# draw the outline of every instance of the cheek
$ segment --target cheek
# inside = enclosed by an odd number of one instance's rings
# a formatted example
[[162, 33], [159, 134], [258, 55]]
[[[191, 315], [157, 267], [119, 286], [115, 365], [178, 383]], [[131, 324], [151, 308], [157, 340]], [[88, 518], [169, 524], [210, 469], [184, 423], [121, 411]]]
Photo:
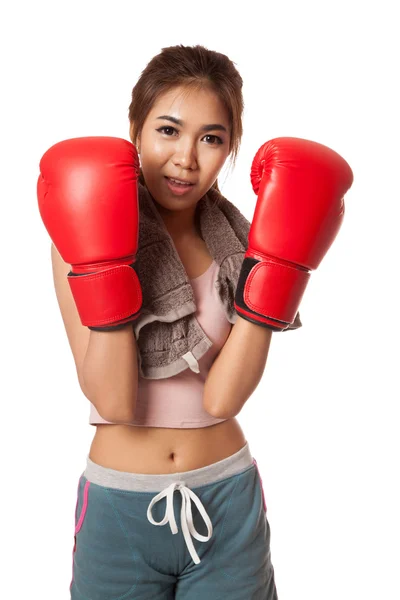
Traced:
[[217, 174], [221, 169], [226, 159], [224, 154], [216, 152], [213, 156], [208, 155], [205, 163], [204, 163], [209, 173], [213, 176]]
[[168, 153], [168, 148], [159, 135], [149, 135], [146, 139], [146, 143], [143, 145], [141, 154], [143, 160], [147, 161], [148, 163], [152, 163], [156, 164], [161, 162], [167, 157]]
[[155, 139], [152, 145], [151, 149], [151, 153], [154, 158], [154, 160], [158, 161], [161, 160], [166, 157], [168, 153], [165, 144], [162, 143], [159, 139]]

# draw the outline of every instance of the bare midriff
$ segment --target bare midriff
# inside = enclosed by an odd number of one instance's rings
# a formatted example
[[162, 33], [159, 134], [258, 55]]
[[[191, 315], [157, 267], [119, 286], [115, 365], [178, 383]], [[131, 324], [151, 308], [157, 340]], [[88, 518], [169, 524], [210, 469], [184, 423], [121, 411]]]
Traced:
[[127, 472], [147, 474], [166, 474], [197, 469], [217, 462], [239, 451], [247, 443], [244, 434], [236, 418], [232, 418], [208, 427], [189, 429], [179, 429], [122, 425], [100, 424], [96, 426], [96, 431], [90, 448], [89, 457], [92, 461], [104, 467]]

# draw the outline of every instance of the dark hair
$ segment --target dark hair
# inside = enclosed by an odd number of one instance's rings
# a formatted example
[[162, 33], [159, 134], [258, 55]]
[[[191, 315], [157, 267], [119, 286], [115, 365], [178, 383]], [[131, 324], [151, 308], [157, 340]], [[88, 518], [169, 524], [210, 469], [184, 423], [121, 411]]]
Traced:
[[[233, 62], [226, 55], [208, 49], [201, 45], [189, 46], [178, 45], [165, 48], [148, 63], [133, 89], [131, 102], [129, 108], [130, 136], [132, 143], [136, 144], [146, 118], [154, 103], [160, 95], [175, 87], [184, 86], [189, 90], [193, 89], [208, 88], [216, 93], [227, 110], [229, 116], [231, 131], [229, 150], [231, 157], [231, 166], [235, 165], [243, 132], [242, 117], [244, 105], [242, 94], [243, 81]], [[212, 187], [219, 191], [217, 179]], [[144, 183], [142, 171], [139, 180]]]

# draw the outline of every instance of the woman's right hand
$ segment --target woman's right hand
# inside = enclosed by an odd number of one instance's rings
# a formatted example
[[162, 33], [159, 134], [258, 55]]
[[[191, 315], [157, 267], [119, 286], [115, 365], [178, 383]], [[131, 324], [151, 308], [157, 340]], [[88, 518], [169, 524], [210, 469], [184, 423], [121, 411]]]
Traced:
[[135, 146], [129, 141], [113, 137], [86, 137], [65, 140], [54, 145], [46, 151], [41, 160], [37, 189], [39, 209], [43, 222], [54, 244], [64, 261], [71, 265], [68, 280], [82, 324], [94, 330], [102, 331], [118, 329], [133, 321], [139, 316], [142, 303], [142, 290], [134, 267], [138, 243], [139, 221], [138, 184], [139, 170], [139, 160]]

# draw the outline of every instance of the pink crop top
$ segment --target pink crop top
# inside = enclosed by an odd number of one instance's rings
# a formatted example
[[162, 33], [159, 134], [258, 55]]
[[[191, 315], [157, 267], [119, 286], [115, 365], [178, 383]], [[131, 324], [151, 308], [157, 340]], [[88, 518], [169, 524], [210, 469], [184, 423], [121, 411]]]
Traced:
[[[213, 344], [198, 362], [200, 372], [196, 373], [189, 368], [174, 376], [162, 379], [146, 379], [138, 376], [138, 392], [135, 419], [127, 425], [170, 428], [192, 428], [207, 427], [226, 420], [214, 417], [205, 411], [202, 400], [204, 385], [207, 375], [217, 355], [228, 338], [232, 325], [226, 317], [215, 286], [219, 270], [219, 266], [214, 260], [205, 273], [194, 279], [190, 279], [196, 302], [197, 309], [195, 315], [199, 323]], [[89, 424], [113, 424], [101, 417], [91, 402]]]

